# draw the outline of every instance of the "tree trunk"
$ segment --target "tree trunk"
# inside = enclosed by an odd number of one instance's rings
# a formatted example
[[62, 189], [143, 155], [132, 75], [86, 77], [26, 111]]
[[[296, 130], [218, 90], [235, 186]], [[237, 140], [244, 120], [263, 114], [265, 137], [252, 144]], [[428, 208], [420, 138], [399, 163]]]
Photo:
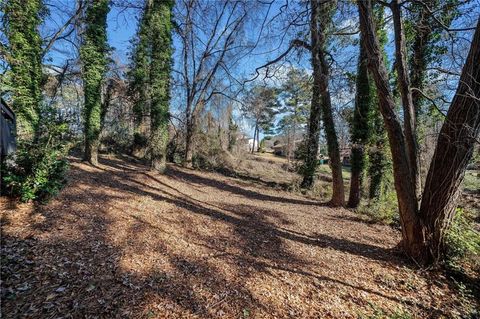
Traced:
[[351, 179], [348, 203], [348, 207], [355, 208], [360, 204], [360, 192], [365, 164], [365, 149], [371, 131], [370, 116], [373, 97], [366, 58], [365, 46], [363, 44], [364, 40], [361, 34], [360, 41], [360, 49], [356, 82], [356, 90], [354, 114], [351, 127], [352, 127], [351, 139], [352, 143], [351, 158]]
[[367, 55], [369, 56], [368, 65], [377, 88], [377, 93], [379, 98], [380, 110], [384, 120], [387, 132], [389, 138], [392, 155], [394, 175], [394, 182], [398, 201], [400, 220], [402, 228], [403, 242], [404, 247], [407, 254], [418, 260], [423, 249], [423, 239], [421, 223], [418, 217], [417, 201], [415, 191], [415, 184], [411, 174], [410, 163], [406, 148], [405, 139], [400, 120], [395, 111], [395, 104], [392, 93], [389, 86], [389, 80], [382, 53], [375, 31], [371, 4], [370, 0], [359, 0], [357, 3], [359, 8], [360, 18], [360, 29], [364, 36]]
[[295, 100], [294, 116], [293, 123], [293, 133], [292, 150], [291, 159], [295, 160], [296, 144], [296, 135], [297, 119], [297, 115], [298, 111], [297, 108], [298, 104], [298, 100], [296, 98]]
[[255, 150], [256, 137], [257, 131], [257, 126], [259, 125], [255, 124], [254, 130], [254, 134], [253, 138], [252, 145], [251, 153], [254, 154]]
[[260, 145], [259, 132], [259, 128], [257, 125], [257, 152], [260, 152]]
[[397, 80], [400, 92], [402, 102], [404, 118], [404, 129], [411, 177], [414, 184], [416, 200], [417, 202], [421, 197], [421, 185], [419, 168], [420, 166], [420, 159], [418, 155], [418, 147], [416, 133], [416, 113], [415, 111], [410, 88], [410, 79], [407, 71], [405, 35], [401, 13], [400, 0], [393, 0], [391, 3], [391, 8], [393, 16], [395, 40], [395, 52], [396, 60], [395, 64], [398, 78]]
[[331, 18], [332, 6], [333, 2], [325, 2], [312, 0], [312, 19], [315, 14], [315, 19], [311, 22], [315, 24], [311, 31], [312, 33], [312, 61], [317, 64], [317, 71], [313, 76], [319, 77], [318, 86], [321, 98], [322, 119], [324, 124], [327, 142], [327, 147], [330, 160], [330, 165], [332, 172], [332, 183], [333, 193], [330, 202], [331, 206], [343, 206], [345, 201], [344, 196], [344, 189], [342, 171], [342, 166], [337, 136], [333, 116], [330, 93], [328, 88], [329, 74], [328, 65], [326, 61], [325, 52], [327, 27]]
[[152, 33], [156, 35], [152, 40], [152, 55], [150, 69], [150, 76], [152, 89], [151, 94], [152, 99], [150, 108], [151, 124], [149, 145], [150, 153], [151, 169], [161, 172], [165, 172], [166, 164], [168, 138], [170, 91], [170, 82], [172, 47], [172, 31], [171, 18], [173, 3], [172, 1], [160, 1], [153, 2], [151, 20]]
[[84, 159], [93, 165], [98, 165], [98, 150], [100, 142], [101, 125], [102, 109], [102, 83], [107, 67], [107, 36], [106, 32], [107, 22], [107, 16], [109, 9], [109, 1], [105, 0], [89, 2], [86, 12], [86, 29], [82, 46], [80, 50], [80, 55], [83, 66], [82, 73], [84, 84], [85, 108], [84, 116], [85, 128], [85, 148]]
[[389, 139], [392, 153], [395, 185], [399, 206], [404, 248], [406, 253], [419, 263], [426, 264], [434, 263], [442, 258], [445, 233], [453, 218], [455, 209], [455, 201], [458, 195], [459, 185], [463, 179], [467, 164], [471, 158], [476, 140], [480, 132], [480, 63], [480, 21], [478, 22], [466, 63], [463, 69], [458, 88], [448, 112], [440, 133], [437, 145], [427, 177], [421, 205], [418, 212], [414, 184], [409, 166], [410, 162], [404, 137], [400, 122], [394, 110], [395, 104], [388, 85], [388, 78], [379, 48], [379, 44], [374, 31], [370, 0], [358, 2], [360, 17], [360, 28], [366, 39], [366, 46], [369, 57], [369, 67], [375, 80], [380, 100], [380, 110], [383, 116]]
[[434, 3], [432, 0], [424, 0], [424, 5], [420, 4], [418, 6], [421, 8], [419, 20], [415, 24], [415, 36], [412, 47], [413, 48], [410, 73], [411, 87], [416, 89], [411, 91], [415, 112], [417, 117], [419, 116], [424, 98], [421, 93], [424, 87], [424, 82], [426, 73], [427, 61], [426, 63], [427, 48], [432, 32], [430, 14], [424, 6], [425, 5], [431, 8]]
[[192, 168], [193, 164], [193, 123], [190, 122], [192, 121], [187, 119], [186, 128], [185, 143], [185, 157], [183, 165], [188, 168]]
[[312, 58], [313, 76], [312, 97], [307, 140], [307, 147], [304, 165], [303, 168], [303, 179], [301, 185], [302, 188], [310, 188], [313, 186], [316, 169], [318, 165], [317, 155], [318, 155], [320, 131], [321, 109], [321, 87], [320, 68], [321, 68], [318, 54], [314, 54], [319, 50], [313, 50], [314, 47], [318, 47], [318, 24], [319, 15], [318, 4], [313, 0], [311, 2], [312, 9], [311, 14], [310, 28], [312, 48]]
[[442, 258], [445, 232], [451, 223], [456, 209], [456, 201], [459, 191], [459, 187], [463, 179], [466, 168], [472, 156], [475, 144], [480, 132], [480, 21], [479, 19], [467, 59], [462, 72], [458, 87], [439, 135], [435, 151], [426, 180], [420, 212], [425, 227], [424, 231], [426, 235], [425, 262], [430, 263], [438, 261]]

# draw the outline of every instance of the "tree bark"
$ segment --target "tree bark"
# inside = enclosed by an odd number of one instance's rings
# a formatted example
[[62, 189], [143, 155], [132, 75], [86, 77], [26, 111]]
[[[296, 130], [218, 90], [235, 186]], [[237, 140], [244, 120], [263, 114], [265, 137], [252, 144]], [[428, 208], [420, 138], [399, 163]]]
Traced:
[[410, 164], [410, 170], [411, 178], [414, 183], [416, 202], [421, 198], [421, 184], [419, 168], [420, 166], [420, 159], [418, 155], [418, 147], [416, 133], [416, 114], [410, 89], [410, 81], [409, 74], [407, 70], [405, 35], [401, 12], [400, 0], [393, 0], [391, 3], [391, 8], [393, 17], [395, 40], [395, 53], [396, 59], [395, 64], [398, 78], [397, 80], [400, 91], [403, 109], [404, 121], [404, 129], [407, 149], [407, 153]]
[[393, 158], [394, 178], [399, 207], [404, 249], [407, 254], [419, 263], [430, 264], [439, 261], [443, 256], [443, 248], [445, 233], [453, 218], [460, 185], [480, 131], [480, 62], [480, 21], [478, 22], [466, 63], [463, 69], [457, 90], [450, 107], [440, 133], [432, 162], [427, 177], [421, 205], [418, 212], [414, 184], [411, 173], [410, 160], [401, 125], [394, 109], [395, 105], [388, 84], [388, 78], [379, 48], [378, 40], [375, 34], [371, 10], [371, 0], [366, 1], [358, 0], [358, 4], [360, 16], [360, 29], [366, 38], [366, 46], [369, 57], [369, 67], [373, 75], [377, 88], [380, 101], [380, 110], [383, 116], [389, 139]]
[[185, 146], [185, 158], [184, 163], [183, 165], [188, 168], [192, 168], [193, 164], [193, 125], [190, 120], [187, 119], [186, 125]]
[[98, 165], [98, 150], [100, 143], [101, 124], [103, 111], [102, 110], [102, 84], [107, 68], [107, 15], [109, 11], [109, 1], [104, 0], [100, 1], [92, 1], [88, 3], [86, 13], [86, 29], [82, 46], [80, 50], [80, 57], [83, 65], [82, 70], [82, 75], [84, 83], [84, 87], [85, 109], [84, 113], [85, 131], [85, 146], [84, 159], [93, 165]]
[[[318, 42], [318, 22], [320, 13], [318, 8], [318, 4], [315, 0], [311, 0], [311, 4], [312, 8], [311, 13], [310, 29], [311, 37], [311, 46], [313, 75], [312, 98], [308, 129], [307, 146], [307, 150], [303, 170], [303, 180], [301, 186], [304, 188], [310, 188], [313, 186], [315, 173], [318, 163], [317, 157], [318, 153], [320, 132], [321, 109], [321, 84], [319, 55], [315, 54], [318, 50], [319, 43]], [[317, 46], [316, 50], [312, 49]]]
[[[430, 15], [423, 5], [419, 5], [420, 9], [419, 21], [415, 22], [415, 36], [412, 47], [413, 48], [410, 73], [411, 87], [418, 89], [411, 92], [415, 111], [417, 118], [421, 110], [422, 102], [424, 99], [420, 91], [422, 91], [424, 87], [424, 80], [426, 72], [426, 64], [427, 46], [432, 34], [432, 29], [430, 25], [431, 22]], [[431, 7], [434, 1], [430, 0], [424, 0], [424, 4]]]
[[342, 171], [342, 166], [339, 147], [333, 116], [331, 100], [328, 84], [329, 78], [329, 73], [325, 50], [327, 27], [329, 23], [331, 12], [331, 7], [332, 3], [324, 1], [312, 0], [312, 12], [316, 11], [312, 15], [314, 27], [311, 29], [312, 35], [312, 60], [317, 66], [317, 71], [313, 76], [319, 77], [318, 88], [321, 99], [320, 105], [322, 110], [321, 113], [326, 135], [328, 152], [330, 159], [330, 165], [332, 172], [332, 183], [333, 193], [330, 202], [331, 206], [343, 206], [345, 203], [344, 189]]
[[152, 32], [155, 36], [152, 41], [152, 49], [150, 71], [151, 87], [152, 85], [150, 115], [151, 116], [149, 145], [150, 153], [151, 169], [161, 172], [165, 172], [166, 164], [168, 138], [170, 91], [170, 82], [172, 47], [172, 30], [171, 17], [173, 5], [173, 1], [154, 1], [152, 8], [151, 24]]
[[360, 29], [365, 38], [365, 47], [369, 58], [368, 65], [376, 85], [379, 102], [380, 111], [383, 117], [390, 143], [392, 155], [394, 175], [394, 182], [398, 201], [400, 220], [402, 228], [403, 244], [405, 250], [407, 254], [418, 260], [422, 256], [418, 256], [423, 250], [423, 237], [421, 224], [418, 215], [417, 203], [415, 191], [415, 183], [412, 177], [409, 158], [407, 152], [404, 133], [399, 119], [395, 111], [395, 104], [392, 93], [389, 86], [389, 80], [379, 42], [375, 32], [371, 3], [371, 0], [359, 0], [357, 3], [359, 8], [360, 20]]
[[254, 131], [254, 133], [251, 152], [253, 155], [255, 151], [255, 146], [256, 140], [257, 130], [258, 124], [255, 124]]
[[355, 208], [360, 204], [360, 192], [365, 164], [365, 149], [371, 130], [370, 116], [373, 97], [370, 80], [368, 75], [367, 56], [365, 50], [363, 35], [360, 35], [360, 50], [358, 64], [358, 68], [356, 80], [356, 91], [354, 113], [351, 127], [351, 139], [352, 143], [351, 156], [351, 170], [350, 189], [348, 203], [348, 207]]
[[456, 207], [456, 201], [459, 191], [459, 187], [463, 179], [466, 168], [472, 156], [480, 131], [480, 21], [479, 19], [467, 59], [462, 72], [458, 87], [439, 135], [435, 151], [426, 180], [420, 211], [425, 229], [426, 239], [426, 263], [438, 262], [443, 256], [443, 247], [445, 233], [452, 221]]

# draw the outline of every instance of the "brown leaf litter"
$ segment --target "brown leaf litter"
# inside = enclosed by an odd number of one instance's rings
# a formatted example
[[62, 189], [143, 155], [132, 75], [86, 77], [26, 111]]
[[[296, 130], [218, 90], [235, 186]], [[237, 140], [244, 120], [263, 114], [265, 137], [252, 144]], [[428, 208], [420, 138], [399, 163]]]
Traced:
[[2, 317], [7, 318], [280, 318], [358, 318], [380, 313], [409, 312], [413, 318], [448, 318], [462, 315], [462, 297], [443, 275], [416, 270], [395, 248], [400, 238], [398, 231], [386, 226], [362, 223], [350, 211], [326, 207], [317, 202], [283, 191], [213, 173], [194, 171], [170, 165], [165, 175], [150, 172], [144, 166], [114, 157], [104, 157], [98, 167], [89, 166], [74, 159], [67, 186], [56, 199], [45, 205], [17, 204], [2, 198], [0, 202], [2, 210]]

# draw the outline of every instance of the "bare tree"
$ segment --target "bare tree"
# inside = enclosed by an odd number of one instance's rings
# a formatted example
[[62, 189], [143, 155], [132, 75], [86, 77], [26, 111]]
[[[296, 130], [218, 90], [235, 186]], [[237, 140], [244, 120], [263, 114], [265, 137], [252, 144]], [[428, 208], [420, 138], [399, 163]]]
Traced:
[[192, 164], [193, 152], [198, 118], [213, 96], [219, 94], [228, 94], [224, 88], [229, 86], [231, 81], [235, 81], [230, 71], [238, 61], [237, 55], [241, 55], [244, 49], [249, 45], [242, 42], [243, 26], [247, 18], [250, 4], [247, 0], [238, 1], [226, 0], [220, 4], [216, 2], [192, 0], [184, 0], [177, 3], [177, 11], [175, 15], [177, 20], [177, 31], [181, 44], [181, 70], [176, 70], [182, 90], [181, 95], [184, 100], [185, 140], [185, 153], [184, 164], [189, 168]]

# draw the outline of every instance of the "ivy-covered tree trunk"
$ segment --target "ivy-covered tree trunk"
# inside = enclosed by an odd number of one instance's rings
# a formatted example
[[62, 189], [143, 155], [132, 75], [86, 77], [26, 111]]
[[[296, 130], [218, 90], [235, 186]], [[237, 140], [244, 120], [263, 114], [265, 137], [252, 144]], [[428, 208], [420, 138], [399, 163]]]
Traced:
[[369, 58], [368, 63], [369, 69], [376, 84], [380, 111], [383, 117], [389, 140], [392, 155], [394, 174], [394, 182], [397, 195], [404, 248], [409, 255], [413, 257], [418, 257], [417, 253], [423, 250], [422, 235], [422, 230], [418, 216], [416, 195], [415, 192], [415, 185], [411, 174], [410, 163], [406, 147], [405, 136], [401, 124], [401, 122], [396, 113], [396, 105], [389, 84], [389, 77], [385, 66], [383, 54], [375, 30], [371, 1], [357, 0], [360, 16], [360, 30], [364, 34], [365, 44]]
[[151, 95], [150, 70], [151, 50], [151, 42], [152, 37], [150, 28], [152, 0], [147, 0], [137, 34], [137, 38], [134, 42], [135, 47], [133, 48], [131, 69], [128, 74], [130, 82], [129, 86], [130, 94], [135, 97], [133, 108], [134, 117], [135, 133], [133, 144], [133, 155], [143, 158], [147, 156], [147, 143], [149, 131], [149, 123]]
[[318, 22], [320, 14], [317, 1], [311, 0], [311, 18], [310, 22], [311, 44], [312, 63], [313, 73], [312, 98], [308, 126], [306, 152], [302, 171], [303, 175], [303, 179], [301, 185], [304, 188], [309, 188], [313, 187], [316, 170], [318, 166], [318, 158], [320, 131], [320, 123], [322, 116], [322, 108], [321, 103], [322, 99], [321, 92], [322, 81], [321, 76], [321, 63], [319, 54], [318, 53], [320, 44], [318, 39], [319, 29]]
[[84, 110], [85, 136], [85, 148], [84, 159], [93, 165], [98, 165], [98, 151], [100, 140], [102, 117], [106, 112], [102, 110], [102, 86], [107, 67], [109, 47], [107, 43], [107, 15], [109, 11], [109, 0], [91, 0], [87, 4], [85, 20], [86, 28], [80, 53], [81, 60], [83, 66], [82, 71], [84, 86], [85, 105]]
[[365, 151], [371, 132], [371, 111], [374, 94], [368, 72], [367, 57], [364, 45], [363, 34], [360, 37], [360, 49], [356, 82], [356, 91], [354, 112], [351, 127], [351, 140], [352, 144], [351, 157], [351, 179], [348, 206], [352, 208], [356, 208], [360, 201], [361, 188], [365, 166]]
[[[374, 200], [380, 198], [383, 183], [388, 165], [388, 139], [386, 135], [385, 126], [378, 106], [380, 102], [376, 89], [375, 84], [370, 75], [370, 82], [372, 93], [372, 102], [374, 105], [371, 110], [371, 128], [370, 137], [368, 143], [368, 171], [369, 185], [368, 194], [369, 200]], [[373, 12], [376, 25], [376, 34], [378, 38], [380, 46], [382, 52], [386, 63], [388, 64], [388, 59], [385, 53], [384, 47], [388, 41], [388, 37], [384, 27], [385, 23], [384, 14], [384, 8], [382, 4], [374, 5]]]
[[315, 66], [313, 76], [318, 78], [318, 86], [314, 86], [313, 90], [319, 90], [321, 113], [326, 135], [328, 153], [330, 160], [330, 165], [332, 172], [332, 183], [333, 193], [330, 202], [331, 206], [343, 206], [345, 201], [341, 159], [334, 121], [330, 93], [328, 86], [329, 84], [329, 73], [325, 50], [327, 30], [330, 23], [332, 13], [335, 6], [335, 1], [331, 1], [311, 0], [312, 10], [312, 19], [311, 23], [312, 43], [312, 62]]
[[372, 114], [371, 133], [368, 148], [368, 174], [369, 180], [368, 197], [371, 201], [377, 199], [381, 196], [382, 184], [384, 179], [384, 175], [388, 166], [386, 153], [388, 152], [388, 140], [386, 135], [384, 123], [381, 115], [378, 109], [378, 98], [375, 93], [374, 102], [375, 106], [372, 110]]
[[41, 38], [38, 31], [38, 27], [41, 22], [40, 14], [43, 8], [43, 2], [40, 0], [8, 0], [0, 4], [0, 8], [4, 13], [4, 28], [9, 44], [7, 61], [11, 69], [11, 85], [13, 89], [12, 100], [13, 100], [12, 107], [16, 114], [17, 118], [19, 138], [25, 140], [31, 140], [35, 137], [39, 121], [39, 111], [41, 100], [41, 88], [42, 78], [41, 57], [42, 53], [41, 42]]
[[151, 125], [149, 145], [151, 161], [151, 168], [158, 171], [163, 172], [166, 167], [166, 150], [168, 142], [169, 111], [170, 95], [170, 82], [172, 47], [172, 15], [173, 1], [163, 0], [156, 0], [153, 2], [151, 22], [152, 46], [151, 70], [150, 74], [152, 90], [151, 95], [152, 100], [150, 113], [151, 119]]

